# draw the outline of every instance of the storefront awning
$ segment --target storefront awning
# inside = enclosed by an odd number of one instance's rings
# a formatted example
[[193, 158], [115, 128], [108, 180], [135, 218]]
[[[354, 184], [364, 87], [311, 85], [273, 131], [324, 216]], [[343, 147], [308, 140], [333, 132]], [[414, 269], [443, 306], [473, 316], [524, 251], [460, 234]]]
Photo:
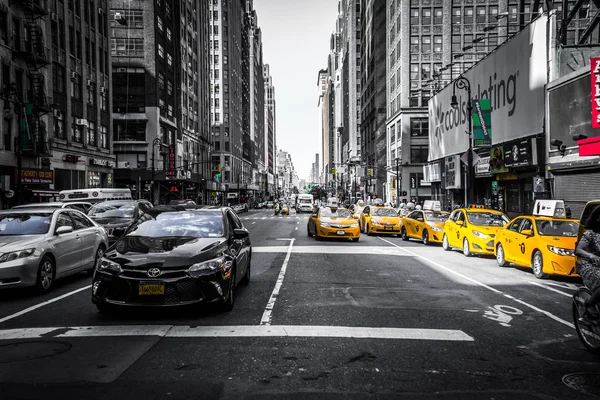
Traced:
[[59, 191], [49, 190], [31, 190], [33, 196], [36, 197], [41, 197], [45, 198], [58, 197], [59, 195]]

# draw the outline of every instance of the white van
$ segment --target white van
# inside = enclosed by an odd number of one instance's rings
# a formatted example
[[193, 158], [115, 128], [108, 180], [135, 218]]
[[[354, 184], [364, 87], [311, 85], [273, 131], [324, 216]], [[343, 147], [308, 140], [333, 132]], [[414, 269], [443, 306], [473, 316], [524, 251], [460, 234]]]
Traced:
[[297, 200], [298, 198], [298, 200], [296, 212], [298, 213], [302, 213], [306, 212], [311, 214], [314, 208], [314, 199], [312, 194], [298, 194]]

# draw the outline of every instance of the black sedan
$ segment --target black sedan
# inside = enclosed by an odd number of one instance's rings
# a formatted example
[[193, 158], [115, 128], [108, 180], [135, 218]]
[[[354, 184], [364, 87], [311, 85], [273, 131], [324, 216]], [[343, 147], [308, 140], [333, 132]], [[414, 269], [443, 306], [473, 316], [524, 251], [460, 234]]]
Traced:
[[210, 302], [219, 303], [226, 312], [233, 308], [235, 299], [235, 287], [240, 283], [246, 285], [250, 282], [251, 248], [249, 234], [233, 210], [228, 207], [214, 209], [208, 208], [191, 210], [181, 206], [160, 206], [152, 209], [137, 219], [108, 251], [99, 263], [93, 277], [92, 298], [100, 312], [110, 311], [113, 306], [174, 306]]

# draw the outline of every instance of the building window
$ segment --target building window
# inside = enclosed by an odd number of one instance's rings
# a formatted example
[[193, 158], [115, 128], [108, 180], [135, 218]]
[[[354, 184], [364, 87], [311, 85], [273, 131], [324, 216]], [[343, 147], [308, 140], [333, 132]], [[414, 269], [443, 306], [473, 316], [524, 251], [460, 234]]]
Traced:
[[[118, 56], [144, 56], [144, 38], [111, 38], [111, 54]], [[101, 51], [101, 70], [103, 61]], [[159, 54], [161, 47], [159, 44]]]
[[163, 49], [162, 45], [158, 44], [158, 54], [160, 58], [164, 58], [164, 47]]
[[167, 94], [168, 96], [172, 96], [173, 94], [173, 85], [172, 81], [168, 80], [167, 83]]
[[434, 36], [434, 43], [433, 52], [436, 53], [441, 53], [442, 51], [442, 36]]
[[421, 52], [426, 53], [432, 52], [430, 51], [432, 50], [431, 43], [431, 37], [429, 36], [422, 36], [421, 39]]
[[92, 106], [96, 104], [96, 98], [95, 87], [95, 83], [92, 82], [91, 84], [86, 86], [87, 90], [87, 98], [88, 104], [92, 105]]
[[428, 158], [428, 145], [411, 145], [411, 163], [415, 164], [416, 163], [426, 163]]
[[167, 64], [170, 69], [172, 69], [173, 64], [173, 60], [171, 55], [168, 52], [167, 54]]
[[432, 13], [431, 9], [425, 8], [423, 9], [422, 10], [422, 25], [431, 25], [432, 19]]
[[168, 28], [167, 27], [166, 32], [167, 40], [170, 41], [172, 41], [172, 33], [170, 29]]
[[[110, 26], [113, 27], [121, 27], [121, 26], [129, 28], [143, 28], [143, 10], [121, 9], [110, 9]], [[119, 23], [116, 19], [117, 12], [122, 18], [124, 17], [126, 22], [124, 26]], [[162, 27], [162, 20], [161, 25]]]
[[462, 51], [461, 40], [461, 36], [459, 35], [452, 35], [452, 42], [451, 47], [452, 53], [456, 53], [455, 54], [463, 52]]
[[428, 136], [428, 128], [429, 130], [428, 122], [428, 118], [411, 118], [410, 121], [411, 137], [419, 137]]
[[83, 141], [83, 136], [81, 130], [83, 129], [82, 126], [76, 124], [78, 118], [75, 116], [72, 117], [71, 126], [71, 137], [73, 142], [82, 143]]
[[443, 16], [442, 18], [443, 13], [442, 12], [442, 8], [434, 8], [434, 17], [433, 21], [434, 25], [440, 25], [442, 24]]
[[410, 77], [411, 81], [414, 80], [419, 80], [419, 65], [417, 64], [410, 64]]
[[392, 125], [390, 128], [390, 143], [392, 144], [394, 143], [396, 139], [395, 138], [395, 125]]
[[410, 11], [410, 24], [413, 25], [418, 25], [419, 23], [419, 9], [417, 8], [411, 8]]
[[137, 153], [137, 167], [143, 169], [147, 168], [147, 157], [146, 153]]
[[165, 86], [165, 78], [163, 73], [159, 72], [158, 75], [158, 83], [159, 91], [163, 91]]
[[419, 41], [419, 37], [417, 36], [411, 36], [410, 41], [411, 41], [410, 50], [411, 53], [418, 53], [420, 48]]
[[465, 7], [464, 10], [464, 23], [467, 24], [473, 24], [473, 22], [474, 12], [473, 7]]
[[163, 22], [160, 16], [157, 16], [157, 23], [158, 29], [162, 32], [164, 28], [163, 27]]
[[462, 21], [462, 15], [461, 8], [459, 7], [453, 7], [452, 12], [452, 19], [451, 21], [453, 25], [456, 24], [460, 24]]
[[89, 122], [89, 125], [87, 131], [87, 141], [88, 145], [96, 146], [96, 126], [94, 122]]
[[476, 9], [477, 16], [476, 17], [476, 22], [479, 23], [485, 23], [486, 21], [486, 7], [484, 6], [478, 6]]
[[[58, 112], [54, 117], [54, 129], [56, 137], [60, 138], [61, 139], [65, 139], [64, 121], [62, 112]], [[6, 147], [6, 143], [5, 141], [5, 145]], [[10, 130], [9, 133], [10, 135]]]
[[100, 137], [99, 135], [100, 143], [100, 147], [104, 149], [108, 149], [109, 144], [108, 141], [108, 131], [107, 126], [101, 124], [100, 129]]

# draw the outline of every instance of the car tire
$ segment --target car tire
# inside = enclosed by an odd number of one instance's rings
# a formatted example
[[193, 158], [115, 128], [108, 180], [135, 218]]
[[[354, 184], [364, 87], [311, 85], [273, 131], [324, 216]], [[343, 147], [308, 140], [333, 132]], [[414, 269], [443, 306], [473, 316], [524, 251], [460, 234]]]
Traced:
[[466, 257], [471, 257], [472, 255], [472, 253], [470, 249], [470, 245], [468, 239], [464, 238], [463, 241], [463, 255]]
[[107, 315], [108, 314], [112, 314], [115, 310], [114, 306], [113, 306], [109, 304], [99, 302], [95, 304], [98, 311], [101, 314]]
[[450, 245], [449, 244], [448, 238], [446, 234], [444, 234], [443, 237], [442, 243], [442, 247], [444, 251], [450, 251], [451, 249]]
[[496, 260], [499, 266], [501, 267], [505, 267], [510, 263], [506, 262], [504, 250], [502, 244], [499, 243], [496, 248]]
[[250, 282], [251, 278], [251, 255], [250, 255], [248, 260], [248, 264], [246, 272], [240, 283], [244, 286], [248, 286]]
[[353, 243], [354, 242], [358, 242], [359, 240], [359, 238], [352, 238]]
[[54, 280], [56, 275], [56, 268], [54, 260], [49, 256], [45, 255], [42, 259], [38, 268], [36, 284], [35, 287], [37, 292], [41, 294], [47, 293], [51, 291], [53, 287]]
[[235, 303], [235, 294], [236, 284], [235, 286], [236, 265], [232, 266], [232, 270], [230, 278], [230, 286], [226, 296], [223, 300], [221, 307], [222, 311], [229, 312], [233, 310]]
[[425, 230], [424, 229], [422, 238], [424, 246], [425, 245], [429, 245], [431, 244], [429, 240], [429, 234], [427, 230]]
[[105, 247], [102, 243], [98, 248], [94, 259], [94, 264], [93, 268], [87, 270], [87, 272], [89, 276], [93, 276], [94, 272], [96, 269], [100, 260], [103, 256], [105, 251]]
[[547, 277], [548, 275], [543, 272], [543, 258], [542, 254], [539, 250], [535, 250], [532, 256], [532, 268], [534, 276], [539, 279], [543, 279]]
[[408, 236], [405, 228], [403, 227], [402, 226], [401, 233], [401, 237], [403, 241], [409, 241], [409, 237]]
[[310, 233], [310, 230], [308, 226], [307, 227], [307, 236], [310, 238], [314, 236]]

